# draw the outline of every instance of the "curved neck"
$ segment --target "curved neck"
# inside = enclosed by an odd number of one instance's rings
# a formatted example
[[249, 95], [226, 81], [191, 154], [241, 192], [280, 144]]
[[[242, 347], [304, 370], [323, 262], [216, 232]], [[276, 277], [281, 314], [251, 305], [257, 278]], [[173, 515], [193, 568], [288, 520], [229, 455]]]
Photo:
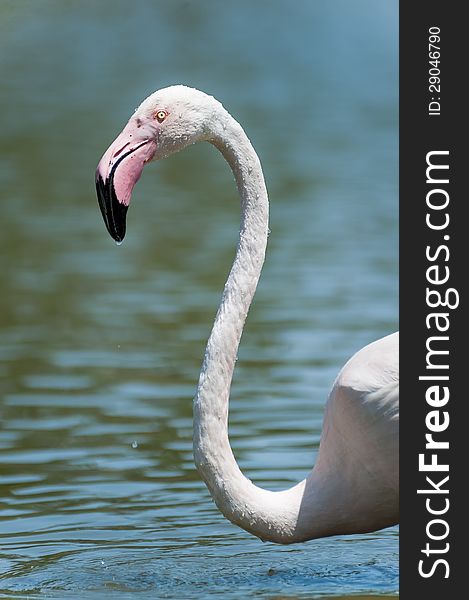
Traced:
[[[272, 516], [266, 509], [266, 502], [258, 495], [273, 494], [255, 486], [240, 471], [230, 446], [228, 435], [228, 409], [230, 388], [239, 344], [247, 314], [257, 286], [264, 260], [268, 234], [268, 197], [259, 159], [242, 128], [224, 109], [220, 109], [209, 141], [219, 149], [229, 164], [235, 177], [241, 201], [241, 217], [240, 234], [235, 259], [224, 289], [223, 295], [207, 345], [194, 404], [194, 458], [198, 469], [219, 508], [228, 519], [266, 540], [271, 527]], [[291, 535], [291, 531], [284, 527], [283, 535]]]
[[[259, 279], [264, 260], [268, 234], [268, 198], [260, 161], [243, 129], [224, 109], [220, 108], [216, 115], [209, 140], [219, 149], [231, 167], [236, 180], [241, 202], [241, 227], [235, 259], [224, 289], [223, 295], [207, 345], [194, 404], [194, 457], [197, 468], [219, 509], [229, 520], [264, 540], [287, 543], [335, 533], [333, 515], [325, 514], [325, 507], [331, 506], [330, 499], [320, 493], [322, 478], [317, 468], [306, 479], [286, 491], [274, 492], [257, 487], [243, 475], [238, 466], [229, 443], [228, 430], [228, 410], [230, 389], [238, 348], [244, 325]], [[314, 527], [315, 515], [321, 516]], [[305, 498], [309, 505], [305, 509]]]

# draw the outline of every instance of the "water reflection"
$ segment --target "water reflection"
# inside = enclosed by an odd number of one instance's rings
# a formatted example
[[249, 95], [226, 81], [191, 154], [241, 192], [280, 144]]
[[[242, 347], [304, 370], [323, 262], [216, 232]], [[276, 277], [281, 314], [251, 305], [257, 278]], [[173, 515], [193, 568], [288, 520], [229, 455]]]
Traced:
[[249, 477], [274, 490], [301, 479], [313, 464], [321, 428], [323, 403], [338, 369], [357, 348], [397, 328], [396, 254], [396, 16], [394, 3], [286, 2], [251, 3], [115, 1], [70, 3], [48, 0], [43, 2], [3, 3], [0, 7], [0, 108], [2, 115], [0, 190], [2, 206], [0, 328], [2, 499], [1, 522], [2, 594], [39, 593], [61, 598], [67, 592], [93, 597], [112, 591], [132, 598], [136, 593], [196, 599], [208, 589], [232, 598], [249, 595], [298, 598], [356, 593], [394, 593], [397, 586], [397, 530], [326, 540], [285, 548], [263, 544], [227, 523], [218, 513], [193, 468], [191, 445], [191, 405], [204, 345], [235, 248], [238, 219], [236, 192], [230, 171], [212, 147], [200, 145], [148, 169], [136, 190], [125, 243], [117, 249], [106, 233], [94, 198], [93, 177], [97, 159], [143, 96], [157, 87], [181, 81], [215, 94], [243, 124], [262, 158], [272, 204], [268, 259], [242, 342], [233, 387], [230, 431], [237, 458]]

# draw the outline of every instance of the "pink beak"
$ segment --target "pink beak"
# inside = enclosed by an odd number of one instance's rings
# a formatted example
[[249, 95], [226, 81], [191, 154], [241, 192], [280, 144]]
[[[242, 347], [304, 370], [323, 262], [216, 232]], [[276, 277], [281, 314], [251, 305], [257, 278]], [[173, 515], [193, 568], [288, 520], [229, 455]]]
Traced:
[[124, 239], [126, 228], [126, 214], [130, 201], [133, 188], [140, 177], [145, 164], [152, 159], [156, 151], [155, 130], [149, 125], [142, 125], [136, 118], [131, 118], [122, 132], [110, 146], [101, 159], [96, 170], [96, 186], [98, 201], [105, 224], [109, 233], [118, 243]]

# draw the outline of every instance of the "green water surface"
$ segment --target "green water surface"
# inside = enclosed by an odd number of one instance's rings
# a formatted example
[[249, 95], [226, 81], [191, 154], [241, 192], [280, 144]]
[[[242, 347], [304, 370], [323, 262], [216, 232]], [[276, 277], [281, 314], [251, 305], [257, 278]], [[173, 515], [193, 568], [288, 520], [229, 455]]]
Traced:
[[397, 329], [397, 3], [362, 0], [249, 2], [112, 0], [3, 0], [0, 4], [0, 270], [0, 593], [1, 597], [96, 598], [203, 598], [210, 594], [229, 599], [252, 597], [283, 599], [333, 597], [362, 599], [397, 593], [398, 528], [369, 534], [325, 539], [287, 547], [264, 543], [231, 525], [220, 515], [192, 465], [191, 407], [204, 347], [235, 250], [240, 209], [232, 176], [221, 156], [209, 144], [196, 146], [146, 170], [134, 193], [125, 243], [117, 248], [105, 231], [94, 194], [94, 170], [99, 159], [139, 102], [152, 90], [174, 83], [193, 85], [216, 96], [244, 126], [262, 160], [271, 200], [271, 232], [265, 268], [243, 337], [232, 389], [230, 432], [234, 452], [244, 472], [262, 486], [278, 490], [303, 478], [315, 461], [327, 393], [340, 367], [359, 347]]

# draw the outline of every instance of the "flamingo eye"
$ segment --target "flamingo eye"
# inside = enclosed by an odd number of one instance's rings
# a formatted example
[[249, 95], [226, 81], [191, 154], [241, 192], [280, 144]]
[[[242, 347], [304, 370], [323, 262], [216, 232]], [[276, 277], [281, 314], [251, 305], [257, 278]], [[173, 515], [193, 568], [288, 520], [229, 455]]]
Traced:
[[155, 116], [159, 123], [161, 123], [165, 120], [168, 115], [167, 111], [163, 110], [158, 110], [160, 111], [157, 111]]

